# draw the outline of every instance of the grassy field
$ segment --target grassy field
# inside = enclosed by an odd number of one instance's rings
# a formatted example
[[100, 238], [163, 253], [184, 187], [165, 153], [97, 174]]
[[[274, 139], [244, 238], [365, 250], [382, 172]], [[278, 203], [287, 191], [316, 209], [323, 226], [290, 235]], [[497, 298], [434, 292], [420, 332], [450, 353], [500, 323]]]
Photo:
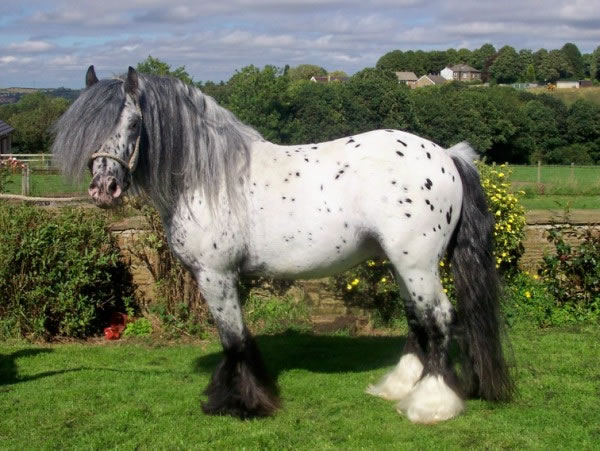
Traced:
[[363, 389], [396, 363], [404, 337], [315, 336], [300, 334], [258, 337], [270, 370], [277, 376], [285, 405], [275, 417], [264, 420], [239, 421], [228, 417], [209, 417], [202, 414], [199, 404], [202, 390], [220, 357], [218, 343], [176, 344], [116, 342], [88, 344], [43, 345], [0, 344], [0, 447], [4, 449], [106, 448], [133, 449], [289, 449], [450, 449], [465, 448], [488, 449], [594, 449], [600, 442], [600, 370], [598, 366], [600, 351], [600, 332], [595, 326], [566, 329], [513, 331], [511, 335], [517, 368], [516, 373], [520, 396], [510, 404], [498, 405], [476, 400], [468, 401], [466, 414], [454, 420], [433, 426], [414, 425], [396, 413], [392, 403], [363, 394]]
[[[66, 179], [62, 175], [54, 174], [32, 174], [30, 178], [30, 196], [53, 197], [78, 196], [83, 196], [87, 195], [87, 190], [90, 180], [88, 175], [81, 183], [75, 184]], [[12, 194], [21, 194], [21, 174], [11, 175], [10, 183], [5, 192]]]
[[538, 166], [511, 166], [512, 172], [510, 179], [513, 191], [525, 191], [522, 202], [526, 209], [563, 209], [567, 208], [574, 209], [600, 209], [600, 166], [580, 166], [572, 168], [567, 166], [541, 166], [541, 184], [537, 183]]
[[580, 89], [575, 88], [563, 89], [557, 89], [554, 91], [549, 91], [545, 88], [535, 88], [527, 91], [535, 93], [546, 93], [559, 99], [569, 106], [577, 100], [580, 99], [585, 99], [600, 105], [600, 87], [593, 87]]

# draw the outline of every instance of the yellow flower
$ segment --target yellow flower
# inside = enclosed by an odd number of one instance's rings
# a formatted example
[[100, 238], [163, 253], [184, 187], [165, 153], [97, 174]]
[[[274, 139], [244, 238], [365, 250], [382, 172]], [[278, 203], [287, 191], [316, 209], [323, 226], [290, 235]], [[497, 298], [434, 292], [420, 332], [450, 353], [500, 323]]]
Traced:
[[388, 280], [387, 279], [386, 277], [382, 277], [381, 282], [384, 283]]
[[352, 286], [351, 284], [347, 284], [346, 289], [349, 291], [351, 291], [353, 287]]
[[499, 174], [498, 172], [498, 177], [502, 178], [503, 176], [504, 178], [505, 174], [501, 172]]
[[529, 299], [530, 297], [531, 299], [531, 293], [528, 291], [525, 292], [525, 297]]
[[359, 285], [357, 284], [361, 281], [357, 278], [356, 278], [350, 283], [354, 286]]
[[439, 266], [443, 267], [444, 265], [445, 267], [444, 261], [440, 261]]
[[533, 277], [534, 280], [538, 280], [539, 276], [538, 278], [538, 275], [534, 274]]

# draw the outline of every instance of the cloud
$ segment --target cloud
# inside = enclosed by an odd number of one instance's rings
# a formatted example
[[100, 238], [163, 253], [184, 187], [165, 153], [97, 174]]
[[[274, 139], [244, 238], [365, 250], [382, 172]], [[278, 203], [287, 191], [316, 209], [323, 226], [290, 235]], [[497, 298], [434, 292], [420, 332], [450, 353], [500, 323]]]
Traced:
[[122, 72], [151, 54], [167, 62], [173, 67], [184, 66], [196, 80], [226, 80], [237, 70], [248, 64], [285, 66], [306, 63], [317, 64], [330, 70], [341, 69], [349, 74], [374, 64], [380, 56], [393, 49], [429, 50], [465, 47], [474, 49], [489, 41], [498, 48], [507, 44], [519, 48], [560, 48], [566, 42], [575, 42], [582, 52], [591, 52], [600, 42], [600, 0], [530, 0], [505, 0], [501, 3], [477, 0], [446, 1], [394, 0], [222, 0], [218, 1], [196, 0], [22, 0], [1, 3], [2, 23], [0, 30], [0, 62], [4, 68], [3, 84], [26, 84], [34, 81], [52, 87], [58, 83], [80, 88], [88, 64], [95, 64], [99, 73], [108, 76]]
[[39, 40], [28, 40], [22, 42], [9, 44], [6, 48], [10, 51], [28, 53], [33, 53], [46, 52], [54, 48], [56, 46], [51, 43]]

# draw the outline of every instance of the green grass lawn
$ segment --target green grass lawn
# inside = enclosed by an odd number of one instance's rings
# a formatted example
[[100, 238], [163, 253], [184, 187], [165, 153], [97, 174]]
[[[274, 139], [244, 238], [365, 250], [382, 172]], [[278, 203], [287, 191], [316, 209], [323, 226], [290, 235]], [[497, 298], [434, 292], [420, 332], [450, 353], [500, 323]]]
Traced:
[[208, 417], [200, 409], [201, 393], [221, 355], [217, 342], [205, 342], [198, 345], [119, 342], [87, 344], [40, 345], [0, 344], [0, 449], [107, 448], [132, 449], [185, 449], [189, 448], [222, 449], [294, 449], [441, 449], [476, 448], [593, 449], [600, 445], [600, 370], [597, 362], [600, 351], [600, 331], [595, 326], [568, 329], [515, 331], [511, 333], [517, 368], [518, 398], [509, 404], [493, 404], [477, 400], [468, 401], [466, 414], [451, 421], [433, 426], [414, 425], [396, 413], [392, 403], [363, 394], [365, 387], [376, 380], [396, 362], [404, 341], [403, 337], [316, 336], [300, 334], [258, 337], [270, 370], [277, 376], [285, 406], [275, 417], [262, 420], [241, 421], [227, 417]]
[[522, 203], [526, 209], [596, 209], [600, 208], [600, 166], [580, 166], [572, 168], [565, 166], [541, 166], [541, 183], [537, 184], [537, 166], [510, 166], [512, 174], [509, 180], [513, 191], [524, 191], [525, 195], [521, 199]]
[[[87, 189], [90, 179], [87, 175], [82, 182], [78, 183], [71, 182], [61, 175], [57, 174], [35, 174], [31, 175], [30, 196], [50, 197], [59, 196], [59, 197], [70, 196], [83, 196], [87, 195]], [[11, 182], [7, 187], [6, 192], [12, 194], [21, 194], [21, 174], [11, 175]]]

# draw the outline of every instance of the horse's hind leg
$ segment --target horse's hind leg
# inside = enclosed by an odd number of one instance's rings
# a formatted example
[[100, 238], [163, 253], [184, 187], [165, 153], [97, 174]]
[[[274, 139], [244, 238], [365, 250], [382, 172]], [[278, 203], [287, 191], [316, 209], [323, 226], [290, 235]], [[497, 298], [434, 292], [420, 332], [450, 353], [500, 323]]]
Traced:
[[279, 407], [276, 385], [267, 372], [263, 360], [256, 343], [244, 324], [238, 294], [236, 277], [230, 273], [221, 273], [205, 270], [196, 275], [202, 293], [206, 300], [217, 326], [223, 348], [224, 357], [217, 367], [205, 392], [209, 399], [202, 406], [205, 413], [216, 415], [230, 415], [241, 418], [269, 416]]
[[405, 303], [405, 309], [410, 329], [403, 350], [402, 356], [400, 360], [393, 370], [386, 374], [377, 384], [367, 386], [366, 393], [384, 398], [385, 399], [399, 401], [408, 395], [413, 389], [423, 372], [425, 357], [423, 349], [426, 343], [420, 343], [419, 338], [426, 337], [426, 333], [422, 330], [419, 322], [414, 312], [414, 305], [410, 299], [410, 296], [400, 277], [396, 274], [396, 278], [400, 287], [400, 294]]
[[399, 412], [404, 413], [411, 421], [421, 423], [434, 423], [452, 418], [460, 414], [464, 409], [463, 398], [456, 375], [449, 362], [448, 350], [451, 336], [451, 329], [455, 312], [442, 287], [437, 270], [437, 265], [423, 270], [412, 268], [400, 271], [401, 276], [409, 292], [410, 298], [405, 302], [414, 309], [414, 318], [409, 318], [411, 329], [423, 354], [423, 373], [408, 395], [401, 399], [397, 405]]

